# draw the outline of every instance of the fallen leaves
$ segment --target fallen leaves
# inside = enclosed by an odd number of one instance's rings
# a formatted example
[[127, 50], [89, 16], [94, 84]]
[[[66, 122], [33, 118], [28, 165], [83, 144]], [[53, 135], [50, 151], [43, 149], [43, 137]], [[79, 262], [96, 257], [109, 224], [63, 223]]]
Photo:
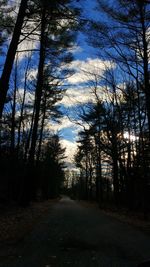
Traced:
[[10, 243], [14, 243], [18, 241], [24, 237], [27, 233], [31, 231], [33, 227], [40, 219], [40, 218], [48, 212], [51, 206], [53, 201], [49, 200], [49, 201], [33, 203], [28, 207], [27, 208], [15, 207], [9, 207], [9, 209], [1, 214], [0, 215], [0, 243], [4, 243], [5, 242]]

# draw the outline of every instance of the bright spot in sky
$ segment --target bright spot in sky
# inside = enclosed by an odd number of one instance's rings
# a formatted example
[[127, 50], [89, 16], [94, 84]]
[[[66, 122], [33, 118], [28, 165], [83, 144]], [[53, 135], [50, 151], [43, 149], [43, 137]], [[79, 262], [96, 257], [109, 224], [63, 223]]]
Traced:
[[136, 141], [138, 138], [138, 137], [132, 134], [129, 134], [129, 132], [125, 132], [123, 135], [125, 139], [132, 141]]
[[63, 147], [67, 148], [66, 149], [66, 153], [65, 153], [67, 158], [67, 162], [72, 162], [75, 154], [77, 150], [77, 144], [74, 142], [68, 141], [70, 140], [62, 139], [61, 144], [62, 142]]

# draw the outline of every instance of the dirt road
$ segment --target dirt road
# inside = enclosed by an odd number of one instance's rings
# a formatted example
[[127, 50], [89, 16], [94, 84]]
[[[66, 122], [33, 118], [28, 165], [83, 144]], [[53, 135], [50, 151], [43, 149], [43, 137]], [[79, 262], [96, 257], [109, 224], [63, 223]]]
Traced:
[[150, 236], [147, 236], [138, 230], [124, 223], [120, 222], [116, 219], [106, 215], [99, 210], [84, 206], [64, 196], [58, 203], [53, 204], [45, 218], [43, 218], [41, 222], [36, 225], [32, 232], [16, 245], [9, 246], [8, 253], [1, 256], [0, 263], [0, 267], [66, 267], [68, 266], [75, 267], [137, 267], [138, 263], [150, 257]]

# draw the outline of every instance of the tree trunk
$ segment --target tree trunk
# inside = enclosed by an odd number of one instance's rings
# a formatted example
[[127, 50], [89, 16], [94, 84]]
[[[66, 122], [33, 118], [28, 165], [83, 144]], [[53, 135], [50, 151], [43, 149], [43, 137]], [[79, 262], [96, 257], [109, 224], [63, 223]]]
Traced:
[[86, 160], [85, 165], [86, 165], [85, 168], [86, 168], [85, 171], [86, 172], [85, 175], [85, 198], [87, 201], [89, 196], [87, 195], [89, 195], [88, 192], [89, 194], [88, 185], [88, 179], [89, 181], [88, 176], [88, 157], [86, 154], [86, 157], [85, 162]]
[[27, 63], [27, 66], [25, 72], [25, 77], [24, 86], [24, 90], [23, 97], [21, 105], [20, 117], [18, 129], [18, 134], [17, 147], [17, 151], [19, 154], [20, 145], [21, 133], [21, 129], [23, 120], [24, 108], [25, 104], [25, 100], [27, 88], [27, 77], [28, 71], [30, 60], [31, 59], [30, 57]]
[[118, 162], [117, 151], [115, 151], [115, 147], [113, 147], [113, 153], [112, 157], [113, 165], [113, 178], [114, 194], [115, 203], [118, 207], [119, 203], [119, 182], [118, 167]]
[[12, 107], [12, 111], [11, 124], [11, 148], [12, 160], [13, 160], [15, 145], [15, 121], [16, 105], [16, 100], [17, 84], [17, 60], [16, 58], [15, 66], [15, 70], [14, 85], [13, 101]]
[[46, 25], [45, 17], [45, 9], [43, 9], [41, 21], [41, 30], [40, 49], [40, 54], [38, 70], [38, 75], [36, 91], [35, 96], [35, 114], [33, 127], [31, 145], [29, 158], [30, 164], [32, 161], [32, 163], [34, 162], [36, 146], [37, 138], [38, 125], [40, 113], [40, 107], [42, 94], [43, 84], [43, 73], [44, 69], [45, 51], [44, 39], [45, 31], [45, 23]]
[[26, 11], [27, 5], [28, 0], [22, 0], [20, 6], [13, 34], [12, 39], [10, 43], [6, 58], [3, 70], [0, 81], [0, 119], [1, 119], [4, 106], [9, 86], [9, 82], [12, 69], [15, 56], [19, 40], [21, 33], [22, 26], [23, 24]]
[[149, 69], [148, 65], [149, 59], [148, 54], [149, 48], [148, 50], [147, 36], [147, 32], [146, 34], [147, 28], [146, 24], [145, 26], [145, 21], [144, 6], [142, 3], [140, 6], [140, 14], [142, 29], [142, 33], [143, 51], [143, 62], [144, 80], [144, 87], [146, 98], [146, 104], [147, 112], [148, 122], [149, 138], [150, 141], [150, 91], [149, 84], [150, 86], [149, 79]]
[[43, 136], [44, 125], [46, 113], [46, 92], [45, 90], [44, 101], [44, 105], [43, 103], [44, 108], [42, 116], [42, 120], [41, 124], [40, 135], [38, 148], [37, 157], [37, 162], [39, 162], [41, 152], [41, 148]]
[[[100, 206], [102, 204], [103, 200], [103, 191], [102, 178], [101, 161], [101, 154], [100, 137], [100, 128], [98, 131], [98, 136], [96, 137], [95, 138], [96, 151], [97, 158], [96, 163], [97, 161], [96, 172], [96, 199]], [[98, 139], [97, 141], [96, 139], [97, 137]]]

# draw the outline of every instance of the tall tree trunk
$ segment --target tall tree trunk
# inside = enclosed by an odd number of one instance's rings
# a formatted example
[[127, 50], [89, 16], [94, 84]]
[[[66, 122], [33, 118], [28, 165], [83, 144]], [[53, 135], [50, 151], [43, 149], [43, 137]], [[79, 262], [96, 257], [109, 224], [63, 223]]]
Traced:
[[[96, 163], [97, 161], [96, 172], [96, 199], [100, 206], [102, 204], [103, 200], [103, 190], [102, 179], [102, 175], [101, 158], [101, 154], [100, 137], [100, 127], [98, 131], [98, 135], [99, 136], [95, 137], [96, 153], [97, 158]], [[97, 139], [99, 140], [96, 140]]]
[[25, 101], [27, 86], [27, 76], [29, 67], [30, 59], [31, 59], [30, 57], [27, 63], [27, 66], [25, 72], [25, 77], [24, 86], [24, 90], [23, 97], [21, 105], [20, 117], [18, 129], [18, 134], [17, 147], [17, 151], [19, 154], [20, 145], [21, 133], [21, 129], [23, 120], [23, 116], [24, 112]]
[[8, 182], [8, 198], [10, 202], [14, 196], [15, 198], [13, 190], [14, 186], [14, 176], [15, 178], [17, 174], [16, 171], [16, 166], [15, 161], [16, 163], [15, 145], [15, 122], [16, 105], [16, 101], [17, 83], [17, 58], [15, 61], [14, 78], [14, 89], [12, 102], [12, 106], [11, 123], [10, 140], [10, 158], [9, 165]]
[[85, 158], [85, 198], [87, 201], [89, 197], [88, 182], [89, 182], [88, 175], [88, 155], [86, 155]]
[[118, 207], [119, 203], [119, 180], [118, 159], [117, 144], [114, 138], [113, 139], [114, 141], [112, 149], [112, 160], [113, 164], [112, 162], [113, 170], [113, 178], [114, 194], [115, 203]]
[[16, 58], [15, 66], [15, 70], [14, 85], [13, 101], [12, 107], [12, 111], [11, 124], [11, 151], [12, 157], [14, 156], [15, 142], [15, 121], [16, 105], [16, 101], [17, 85], [17, 60]]
[[21, 33], [22, 26], [23, 24], [26, 11], [27, 5], [28, 0], [22, 0], [20, 6], [13, 34], [12, 39], [10, 43], [6, 58], [3, 70], [0, 81], [0, 119], [1, 119], [4, 106], [9, 86], [9, 82], [12, 69], [15, 56], [19, 40]]
[[[144, 3], [141, 3], [139, 4], [140, 8], [140, 15], [142, 28], [143, 48], [143, 61], [144, 79], [144, 88], [146, 99], [146, 105], [148, 122], [148, 126], [149, 142], [148, 144], [150, 149], [150, 90], [149, 71], [149, 60], [148, 51], [149, 51], [147, 39], [147, 27], [145, 23], [145, 16]], [[144, 187], [143, 193], [144, 195], [144, 215], [145, 219], [147, 219], [148, 213], [147, 205], [148, 193], [147, 186], [148, 188], [147, 173], [145, 173], [145, 171], [146, 168], [145, 167], [143, 171], [144, 177], [143, 176], [144, 180], [143, 179]], [[145, 152], [144, 154], [144, 166], [145, 164]]]
[[28, 132], [28, 137], [25, 139], [27, 139], [24, 146], [25, 147], [24, 160], [26, 162], [29, 156], [29, 153], [31, 141], [32, 133], [34, 121], [35, 107], [35, 103], [34, 101], [33, 111], [31, 119], [31, 123], [30, 128]]
[[40, 108], [42, 95], [43, 83], [43, 73], [44, 69], [45, 51], [44, 39], [45, 33], [45, 27], [46, 23], [45, 14], [45, 9], [43, 8], [42, 16], [41, 21], [41, 29], [40, 48], [40, 54], [38, 70], [38, 76], [36, 89], [35, 98], [35, 114], [33, 127], [31, 145], [29, 159], [30, 163], [32, 162], [33, 164], [34, 160], [36, 147], [37, 137], [38, 125], [40, 113]]
[[92, 164], [92, 157], [90, 154], [88, 159], [89, 161], [89, 165], [88, 163], [89, 167], [89, 200], [92, 200], [92, 188], [93, 190], [92, 186], [93, 174], [92, 176], [93, 171]]
[[99, 201], [101, 202], [100, 205], [103, 201], [103, 190], [102, 177], [102, 173], [101, 158], [101, 153], [100, 138], [100, 122], [99, 122], [98, 137], [98, 164], [99, 168], [98, 171], [99, 187]]
[[140, 14], [142, 29], [142, 33], [143, 51], [143, 62], [144, 80], [144, 89], [146, 97], [146, 102], [147, 114], [148, 120], [149, 138], [150, 141], [150, 90], [149, 73], [149, 66], [148, 68], [149, 62], [148, 64], [149, 60], [148, 51], [149, 51], [148, 47], [147, 38], [147, 26], [145, 24], [144, 4], [142, 3], [140, 3]]
[[41, 152], [41, 148], [43, 136], [44, 125], [46, 113], [46, 89], [45, 91], [44, 97], [43, 110], [42, 119], [41, 124], [40, 135], [38, 148], [37, 157], [37, 162], [39, 162]]

